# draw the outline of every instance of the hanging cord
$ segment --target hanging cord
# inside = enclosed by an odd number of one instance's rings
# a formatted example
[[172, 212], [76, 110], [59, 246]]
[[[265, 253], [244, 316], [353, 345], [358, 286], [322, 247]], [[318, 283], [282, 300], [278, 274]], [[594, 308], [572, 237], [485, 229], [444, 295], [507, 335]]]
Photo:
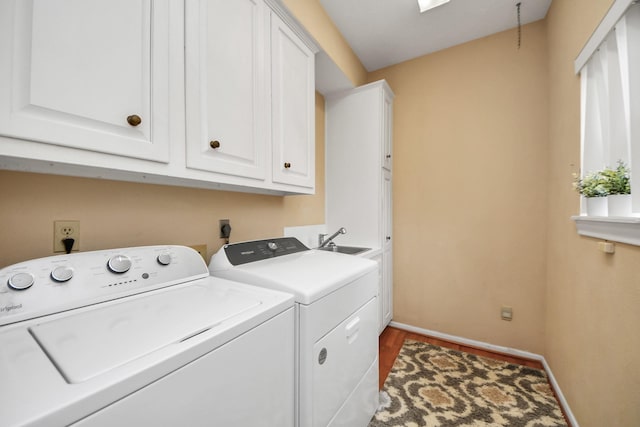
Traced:
[[520, 2], [516, 4], [517, 12], [518, 32], [518, 44], [517, 42], [518, 50], [519, 50], [521, 46], [521, 16], [520, 12], [521, 6], [521, 2]]

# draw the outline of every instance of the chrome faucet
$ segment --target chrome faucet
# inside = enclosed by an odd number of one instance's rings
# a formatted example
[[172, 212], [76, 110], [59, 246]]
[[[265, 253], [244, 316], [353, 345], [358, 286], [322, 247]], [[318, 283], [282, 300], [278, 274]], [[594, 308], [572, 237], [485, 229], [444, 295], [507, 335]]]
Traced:
[[331, 243], [331, 244], [335, 245], [336, 244], [332, 242], [338, 235], [347, 233], [346, 228], [342, 227], [332, 235], [329, 238], [325, 239], [326, 234], [319, 234], [319, 246], [317, 247], [321, 248], [326, 246]]

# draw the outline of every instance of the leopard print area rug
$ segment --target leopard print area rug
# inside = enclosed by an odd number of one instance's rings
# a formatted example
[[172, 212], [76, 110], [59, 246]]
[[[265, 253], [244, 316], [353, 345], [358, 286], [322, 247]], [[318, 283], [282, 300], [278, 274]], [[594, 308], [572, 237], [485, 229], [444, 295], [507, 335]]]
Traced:
[[384, 384], [384, 392], [388, 393], [390, 401], [379, 409], [368, 427], [385, 427], [487, 426], [534, 427], [567, 426], [559, 405], [550, 386], [545, 372], [541, 370], [482, 357], [412, 340], [406, 340]]

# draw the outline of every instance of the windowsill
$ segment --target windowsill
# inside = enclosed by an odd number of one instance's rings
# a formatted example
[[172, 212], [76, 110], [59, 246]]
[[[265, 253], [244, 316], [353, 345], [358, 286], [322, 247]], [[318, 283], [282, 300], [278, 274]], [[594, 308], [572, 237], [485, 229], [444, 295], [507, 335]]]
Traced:
[[580, 235], [640, 246], [640, 217], [607, 217], [585, 216], [572, 216], [571, 219], [575, 221], [577, 230]]

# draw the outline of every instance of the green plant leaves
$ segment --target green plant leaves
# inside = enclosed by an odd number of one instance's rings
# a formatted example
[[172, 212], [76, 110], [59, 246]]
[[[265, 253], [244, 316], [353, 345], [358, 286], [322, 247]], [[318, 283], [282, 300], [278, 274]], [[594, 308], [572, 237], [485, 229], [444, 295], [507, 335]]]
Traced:
[[630, 181], [630, 171], [620, 159], [615, 169], [607, 168], [601, 171], [588, 173], [582, 178], [577, 178], [574, 183], [576, 190], [585, 197], [604, 197], [609, 195], [626, 194], [631, 194]]

